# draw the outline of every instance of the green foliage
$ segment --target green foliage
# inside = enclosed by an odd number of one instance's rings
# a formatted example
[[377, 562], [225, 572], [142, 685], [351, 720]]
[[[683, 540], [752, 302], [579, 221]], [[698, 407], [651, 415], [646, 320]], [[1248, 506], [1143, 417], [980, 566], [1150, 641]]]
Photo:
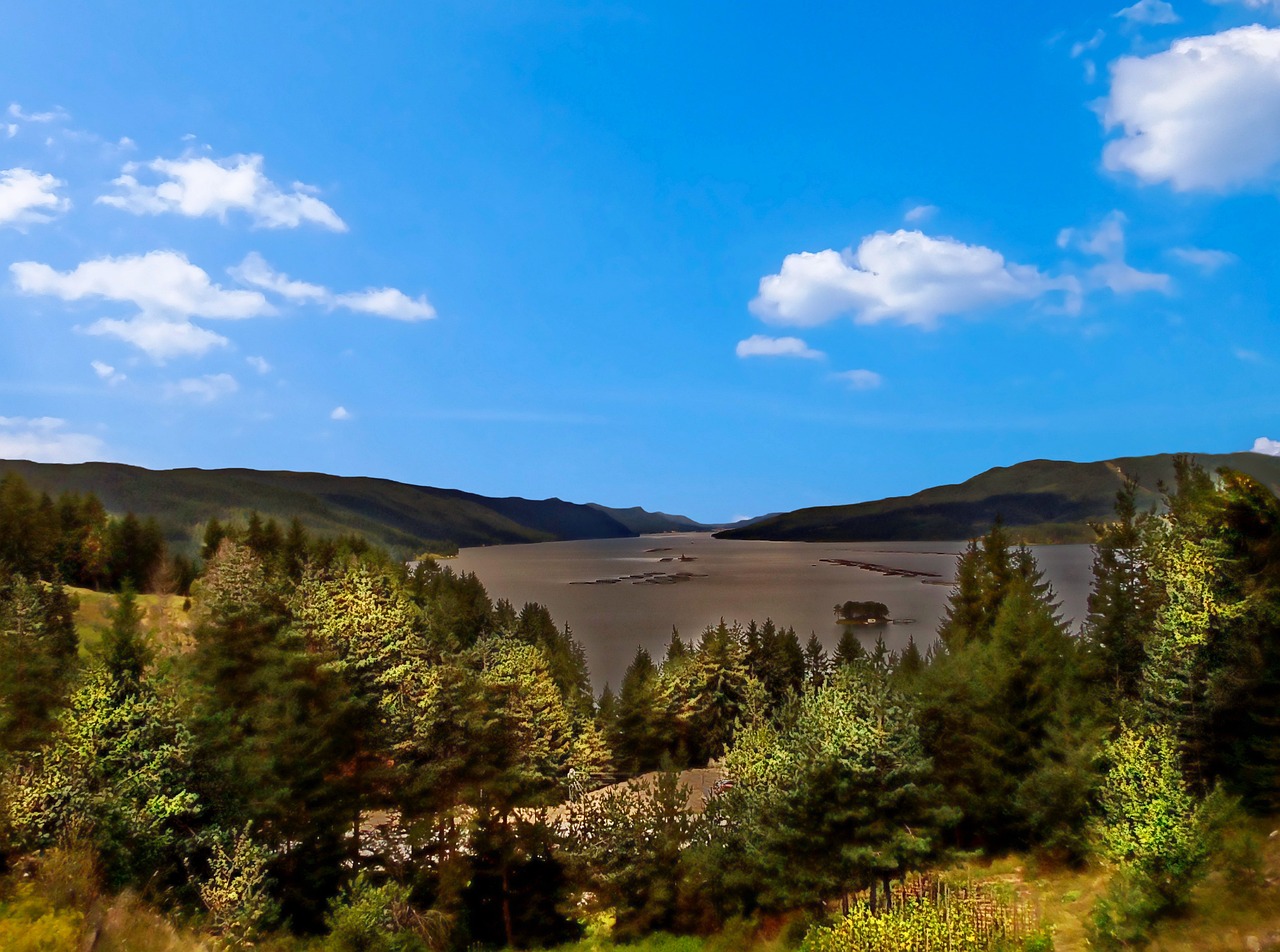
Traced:
[[232, 837], [218, 830], [212, 832], [208, 872], [197, 884], [200, 901], [208, 912], [211, 926], [215, 934], [235, 945], [248, 943], [257, 932], [276, 918], [279, 909], [269, 893], [269, 864], [272, 857], [269, 849], [254, 841], [247, 828]]
[[727, 888], [746, 897], [744, 902], [769, 910], [796, 908], [919, 868], [938, 855], [940, 833], [954, 818], [954, 812], [938, 805], [930, 780], [931, 765], [921, 745], [907, 701], [892, 689], [884, 672], [867, 665], [839, 671], [820, 688], [806, 690], [777, 726], [760, 719], [740, 732], [724, 761], [736, 785], [714, 803], [714, 814], [724, 820], [724, 869], [732, 871]]
[[19, 887], [15, 895], [0, 902], [0, 947], [9, 952], [80, 952], [83, 915], [79, 911], [55, 908], [31, 886]]
[[833, 925], [811, 929], [801, 945], [800, 952], [929, 952], [943, 949], [954, 952], [1050, 952], [1054, 947], [1052, 932], [1034, 923], [1023, 909], [1008, 901], [985, 895], [970, 897], [957, 897], [938, 902], [914, 900], [890, 910], [875, 912], [865, 905], [858, 905]]
[[445, 947], [449, 923], [439, 915], [419, 912], [410, 902], [410, 888], [391, 882], [377, 885], [362, 872], [332, 901], [325, 922], [329, 932], [320, 946], [326, 952], [431, 952]]

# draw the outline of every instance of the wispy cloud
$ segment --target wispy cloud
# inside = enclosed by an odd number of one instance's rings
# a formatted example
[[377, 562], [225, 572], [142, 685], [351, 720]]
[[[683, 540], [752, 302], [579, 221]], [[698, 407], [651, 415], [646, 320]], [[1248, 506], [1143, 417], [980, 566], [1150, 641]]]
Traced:
[[389, 287], [371, 288], [356, 292], [335, 293], [326, 287], [292, 279], [287, 275], [276, 270], [256, 252], [251, 252], [240, 264], [230, 269], [229, 273], [240, 282], [274, 293], [293, 303], [311, 303], [408, 322], [428, 320], [437, 317], [437, 312], [424, 295], [412, 297], [398, 289]]
[[1132, 23], [1151, 25], [1166, 25], [1178, 23], [1181, 19], [1167, 0], [1137, 0], [1139, 1], [1114, 13], [1115, 17], [1124, 19]]
[[238, 391], [238, 382], [230, 374], [220, 373], [179, 380], [166, 386], [167, 396], [191, 398], [202, 403], [209, 403]]
[[353, 418], [353, 414], [343, 406], [339, 405], [332, 410], [329, 415], [329, 419], [336, 421], [347, 421]]
[[100, 360], [93, 360], [90, 365], [96, 375], [110, 385], [116, 385], [127, 379], [125, 374], [117, 371], [115, 367]]
[[1170, 250], [1169, 254], [1180, 261], [1195, 267], [1207, 274], [1212, 274], [1221, 268], [1239, 260], [1235, 255], [1225, 251], [1192, 247], [1178, 247]]
[[785, 357], [809, 359], [819, 359], [825, 356], [822, 352], [811, 348], [800, 338], [792, 337], [775, 338], [762, 335], [754, 335], [736, 344], [736, 355], [740, 358], [763, 357]]
[[1087, 273], [1087, 282], [1090, 288], [1107, 288], [1117, 294], [1127, 294], [1145, 291], [1152, 291], [1168, 294], [1172, 292], [1172, 280], [1168, 274], [1141, 271], [1127, 263], [1125, 229], [1127, 217], [1117, 209], [1108, 214], [1093, 230], [1063, 229], [1058, 236], [1058, 246], [1064, 249], [1074, 248], [1090, 256], [1103, 259], [1100, 263], [1091, 267]]
[[851, 389], [862, 391], [879, 388], [884, 380], [879, 373], [865, 369], [857, 369], [838, 373], [835, 376], [847, 383]]

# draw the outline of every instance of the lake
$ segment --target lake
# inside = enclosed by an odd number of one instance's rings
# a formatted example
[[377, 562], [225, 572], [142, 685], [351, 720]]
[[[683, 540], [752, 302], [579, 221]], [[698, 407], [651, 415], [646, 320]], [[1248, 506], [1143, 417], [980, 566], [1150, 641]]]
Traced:
[[[794, 627], [802, 643], [815, 631], [830, 652], [842, 634], [832, 608], [847, 600], [884, 602], [895, 621], [890, 625], [857, 629], [868, 648], [882, 632], [890, 649], [901, 650], [912, 636], [923, 651], [935, 638], [954, 576], [955, 561], [965, 542], [877, 543], [816, 543], [719, 540], [708, 534], [665, 534], [631, 538], [465, 548], [449, 564], [457, 571], [474, 571], [494, 599], [505, 598], [518, 608], [531, 600], [546, 605], [559, 625], [567, 622], [585, 649], [596, 692], [607, 682], [617, 687], [638, 646], [646, 647], [660, 662], [674, 625], [689, 642], [723, 617], [727, 622], [773, 619], [778, 625]], [[1090, 581], [1091, 549], [1088, 545], [1032, 546], [1036, 560], [1051, 581], [1074, 631], [1085, 616]], [[883, 574], [889, 570], [913, 574]]]

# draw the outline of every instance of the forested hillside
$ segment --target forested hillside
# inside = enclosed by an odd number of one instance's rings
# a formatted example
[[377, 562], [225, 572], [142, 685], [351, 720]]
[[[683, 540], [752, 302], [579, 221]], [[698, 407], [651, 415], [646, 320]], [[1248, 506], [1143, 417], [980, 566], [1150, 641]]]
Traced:
[[[1109, 517], [1115, 493], [1130, 475], [1137, 481], [1137, 503], [1143, 507], [1160, 503], [1162, 484], [1171, 484], [1175, 477], [1175, 456], [1163, 455], [1121, 458], [1093, 463], [1035, 460], [989, 470], [961, 484], [935, 487], [912, 495], [856, 504], [802, 509], [717, 533], [723, 538], [787, 541], [919, 541], [969, 539], [981, 534], [998, 518], [1021, 540], [1029, 542], [1091, 542], [1093, 537], [1088, 523]], [[1200, 464], [1211, 471], [1226, 466], [1251, 476], [1274, 491], [1280, 491], [1280, 458], [1254, 453], [1198, 456]]]
[[[1047, 867], [1087, 870], [1099, 881], [1074, 931], [1097, 949], [1137, 948], [1196, 906], [1206, 882], [1228, 883], [1240, 902], [1267, 902], [1257, 822], [1280, 815], [1280, 502], [1268, 487], [1238, 470], [1212, 474], [1180, 458], [1158, 514], [1142, 508], [1137, 483], [1122, 484], [1095, 541], [1094, 588], [1082, 636], [1071, 637], [1032, 555], [997, 524], [963, 552], [937, 645], [893, 654], [847, 630], [834, 654], [772, 621], [673, 635], [662, 659], [639, 650], [618, 689], [593, 698], [581, 645], [542, 605], [494, 602], [477, 579], [425, 559], [412, 570], [373, 547], [341, 547], [304, 534], [293, 549], [246, 525], [211, 524], [180, 638], [156, 638], [128, 585], [119, 593], [95, 650], [79, 650], [73, 594], [37, 567], [0, 569], [0, 945], [16, 937], [38, 949], [125, 948], [129, 928], [223, 946], [340, 951], [532, 948], [585, 939], [595, 949], [666, 933], [723, 937], [724, 949], [761, 941], [818, 952], [864, 949], [1050, 950], [1056, 938], [1033, 904], [948, 873], [958, 860], [1019, 854]], [[696, 810], [674, 771], [718, 761], [726, 778]], [[656, 768], [656, 783], [587, 792]]]
[[114, 463], [51, 464], [0, 460], [0, 474], [15, 473], [38, 492], [95, 494], [111, 513], [134, 512], [140, 519], [154, 518], [170, 546], [192, 555], [202, 525], [210, 519], [243, 521], [251, 511], [284, 523], [296, 518], [308, 531], [328, 535], [360, 534], [372, 543], [413, 555], [425, 550], [444, 555], [461, 546], [634, 536], [642, 531], [678, 531], [695, 527], [688, 519], [634, 510], [613, 510], [552, 499], [492, 498], [454, 490], [409, 485], [382, 479], [240, 469], [205, 470], [187, 469], [156, 471]]

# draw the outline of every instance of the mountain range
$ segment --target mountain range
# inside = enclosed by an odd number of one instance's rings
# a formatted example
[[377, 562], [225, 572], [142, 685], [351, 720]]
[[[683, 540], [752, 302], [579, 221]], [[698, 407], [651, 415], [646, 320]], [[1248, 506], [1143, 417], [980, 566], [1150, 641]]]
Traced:
[[[110, 512], [154, 517], [173, 547], [193, 549], [208, 519], [241, 520], [251, 511], [283, 521], [298, 517], [308, 529], [323, 534], [358, 533], [399, 553], [450, 552], [453, 547], [623, 537], [662, 532], [716, 531], [719, 538], [788, 541], [933, 541], [971, 538], [986, 531], [998, 516], [1019, 539], [1030, 542], [1091, 542], [1090, 522], [1108, 518], [1126, 473], [1139, 481], [1139, 505], [1159, 505], [1161, 484], [1173, 482], [1173, 455], [1164, 454], [1087, 463], [1040, 460], [993, 468], [962, 483], [931, 488], [912, 495], [846, 505], [810, 508], [760, 517], [727, 527], [703, 524], [682, 515], [562, 501], [483, 496], [458, 490], [412, 485], [379, 478], [243, 469], [180, 469], [156, 471], [118, 463], [55, 464], [0, 460], [0, 474], [15, 472], [37, 491], [95, 493]], [[1205, 469], [1229, 467], [1252, 475], [1280, 495], [1280, 458], [1252, 453], [1196, 456]]]
[[[785, 541], [925, 541], [970, 539], [987, 531], [998, 516], [1015, 536], [1025, 542], [1092, 542], [1093, 535], [1088, 523], [1111, 517], [1116, 495], [1128, 474], [1138, 482], [1139, 507], [1159, 506], [1160, 486], [1174, 481], [1174, 455], [1164, 454], [1085, 463], [1047, 460], [1036, 460], [990, 469], [962, 483], [931, 488], [911, 495], [847, 505], [806, 508], [717, 532], [719, 538]], [[1239, 470], [1259, 480], [1280, 496], [1280, 457], [1246, 453], [1193, 455], [1197, 462], [1211, 472], [1223, 467]]]

